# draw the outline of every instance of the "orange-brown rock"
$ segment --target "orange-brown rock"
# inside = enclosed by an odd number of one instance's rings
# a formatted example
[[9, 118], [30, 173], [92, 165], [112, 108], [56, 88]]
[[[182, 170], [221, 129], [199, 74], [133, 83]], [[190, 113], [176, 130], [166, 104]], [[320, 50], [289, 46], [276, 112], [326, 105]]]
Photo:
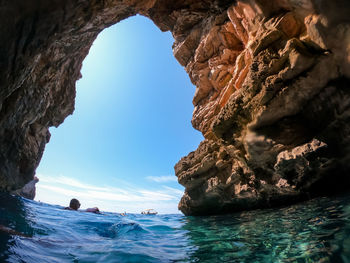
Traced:
[[184, 66], [196, 88], [193, 100], [194, 108], [192, 123], [206, 138], [195, 151], [180, 160], [175, 169], [179, 182], [187, 188], [178, 208], [186, 214], [199, 214], [222, 213], [288, 203], [317, 194], [338, 191], [349, 188], [350, 98], [350, 5], [347, 0], [238, 0], [234, 1], [222, 0], [141, 0], [76, 1], [70, 0], [15, 0], [0, 2], [1, 40], [0, 47], [0, 188], [9, 191], [16, 190], [32, 180], [50, 135], [48, 127], [60, 125], [66, 117], [74, 112], [75, 82], [80, 76], [82, 62], [96, 36], [105, 28], [135, 14], [147, 15], [162, 31], [171, 31], [175, 40], [173, 48], [175, 58]]

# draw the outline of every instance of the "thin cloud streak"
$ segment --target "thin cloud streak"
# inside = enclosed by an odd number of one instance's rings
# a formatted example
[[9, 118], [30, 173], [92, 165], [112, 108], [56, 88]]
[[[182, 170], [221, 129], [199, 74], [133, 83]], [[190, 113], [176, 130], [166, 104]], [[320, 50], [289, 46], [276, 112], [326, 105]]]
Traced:
[[146, 178], [151, 181], [157, 182], [158, 183], [173, 182], [177, 182], [177, 177], [173, 175], [169, 175], [165, 176], [147, 176]]
[[75, 179], [70, 178], [63, 176], [53, 177], [49, 177], [41, 175], [38, 175], [39, 179], [40, 177], [40, 182], [51, 184], [59, 184], [73, 187], [78, 188], [101, 191], [105, 190], [106, 189], [102, 187], [98, 187], [83, 183]]
[[164, 186], [162, 187], [168, 191], [166, 192], [170, 194], [171, 192], [174, 196], [178, 196], [180, 198], [183, 196], [184, 192], [185, 191], [181, 190], [171, 187], [168, 186]]

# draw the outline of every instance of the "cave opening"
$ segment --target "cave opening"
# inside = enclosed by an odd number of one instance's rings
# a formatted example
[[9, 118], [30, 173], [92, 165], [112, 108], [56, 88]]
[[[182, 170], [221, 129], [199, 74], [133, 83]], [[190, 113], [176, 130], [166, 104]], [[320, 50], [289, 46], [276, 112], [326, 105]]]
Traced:
[[202, 135], [191, 127], [191, 118], [193, 107], [191, 102], [195, 89], [192, 85], [186, 72], [175, 59], [171, 49], [173, 39], [170, 32], [163, 33], [149, 19], [138, 15], [124, 20], [106, 29], [99, 34], [83, 63], [82, 78], [76, 83], [76, 92], [75, 111], [57, 128], [49, 129], [52, 135], [36, 173], [40, 180], [37, 186], [36, 200], [65, 206], [72, 197], [78, 198], [84, 207], [99, 206], [101, 210], [137, 212], [147, 208], [154, 208], [162, 213], [177, 213], [177, 205], [183, 193], [183, 188], [177, 182], [173, 169], [174, 164], [184, 155], [196, 148], [202, 139]]

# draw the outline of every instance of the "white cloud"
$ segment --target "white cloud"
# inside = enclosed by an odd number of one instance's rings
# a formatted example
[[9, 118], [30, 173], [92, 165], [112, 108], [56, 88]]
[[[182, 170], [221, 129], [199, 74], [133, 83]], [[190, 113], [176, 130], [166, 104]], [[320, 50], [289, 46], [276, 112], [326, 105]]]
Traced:
[[141, 189], [129, 186], [125, 189], [108, 186], [104, 187], [87, 184], [75, 179], [62, 176], [55, 177], [42, 175], [38, 175], [40, 180], [37, 186], [37, 194], [35, 199], [54, 204], [58, 204], [63, 206], [67, 206], [71, 198], [78, 198], [82, 204], [82, 209], [93, 206], [98, 206], [101, 210], [114, 212], [119, 211], [125, 211], [134, 213], [138, 213], [143, 210], [150, 208], [154, 208], [161, 213], [179, 213], [177, 209], [177, 204], [183, 193], [183, 191], [171, 187], [165, 186], [154, 191], [147, 189]]
[[40, 182], [41, 182], [49, 184], [59, 184], [73, 187], [78, 188], [86, 189], [91, 190], [96, 190], [98, 191], [106, 189], [102, 187], [97, 187], [92, 185], [86, 184], [83, 183], [75, 179], [70, 178], [63, 176], [53, 177], [49, 177], [42, 175], [38, 175]]
[[173, 182], [177, 182], [177, 177], [173, 175], [168, 175], [166, 176], [150, 176], [146, 177], [147, 179], [158, 183]]
[[185, 191], [181, 190], [171, 187], [167, 186], [163, 186], [163, 188], [167, 190], [167, 193], [171, 193], [172, 195], [177, 196], [180, 198], [183, 196], [184, 192]]

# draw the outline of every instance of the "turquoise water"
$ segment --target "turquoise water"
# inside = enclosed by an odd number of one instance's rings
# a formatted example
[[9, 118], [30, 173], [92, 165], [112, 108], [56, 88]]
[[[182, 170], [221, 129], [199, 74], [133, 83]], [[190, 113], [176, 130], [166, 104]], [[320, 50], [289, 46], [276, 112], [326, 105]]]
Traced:
[[276, 209], [258, 210], [222, 216], [200, 217], [187, 217], [180, 215], [159, 215], [155, 216], [139, 215], [128, 215], [124, 217], [109, 212], [102, 215], [64, 210], [58, 206], [54, 206], [0, 194], [0, 225], [11, 228], [24, 236], [12, 235], [0, 230], [0, 262], [131, 262], [350, 262], [350, 195], [328, 198], [320, 198], [288, 207]]

